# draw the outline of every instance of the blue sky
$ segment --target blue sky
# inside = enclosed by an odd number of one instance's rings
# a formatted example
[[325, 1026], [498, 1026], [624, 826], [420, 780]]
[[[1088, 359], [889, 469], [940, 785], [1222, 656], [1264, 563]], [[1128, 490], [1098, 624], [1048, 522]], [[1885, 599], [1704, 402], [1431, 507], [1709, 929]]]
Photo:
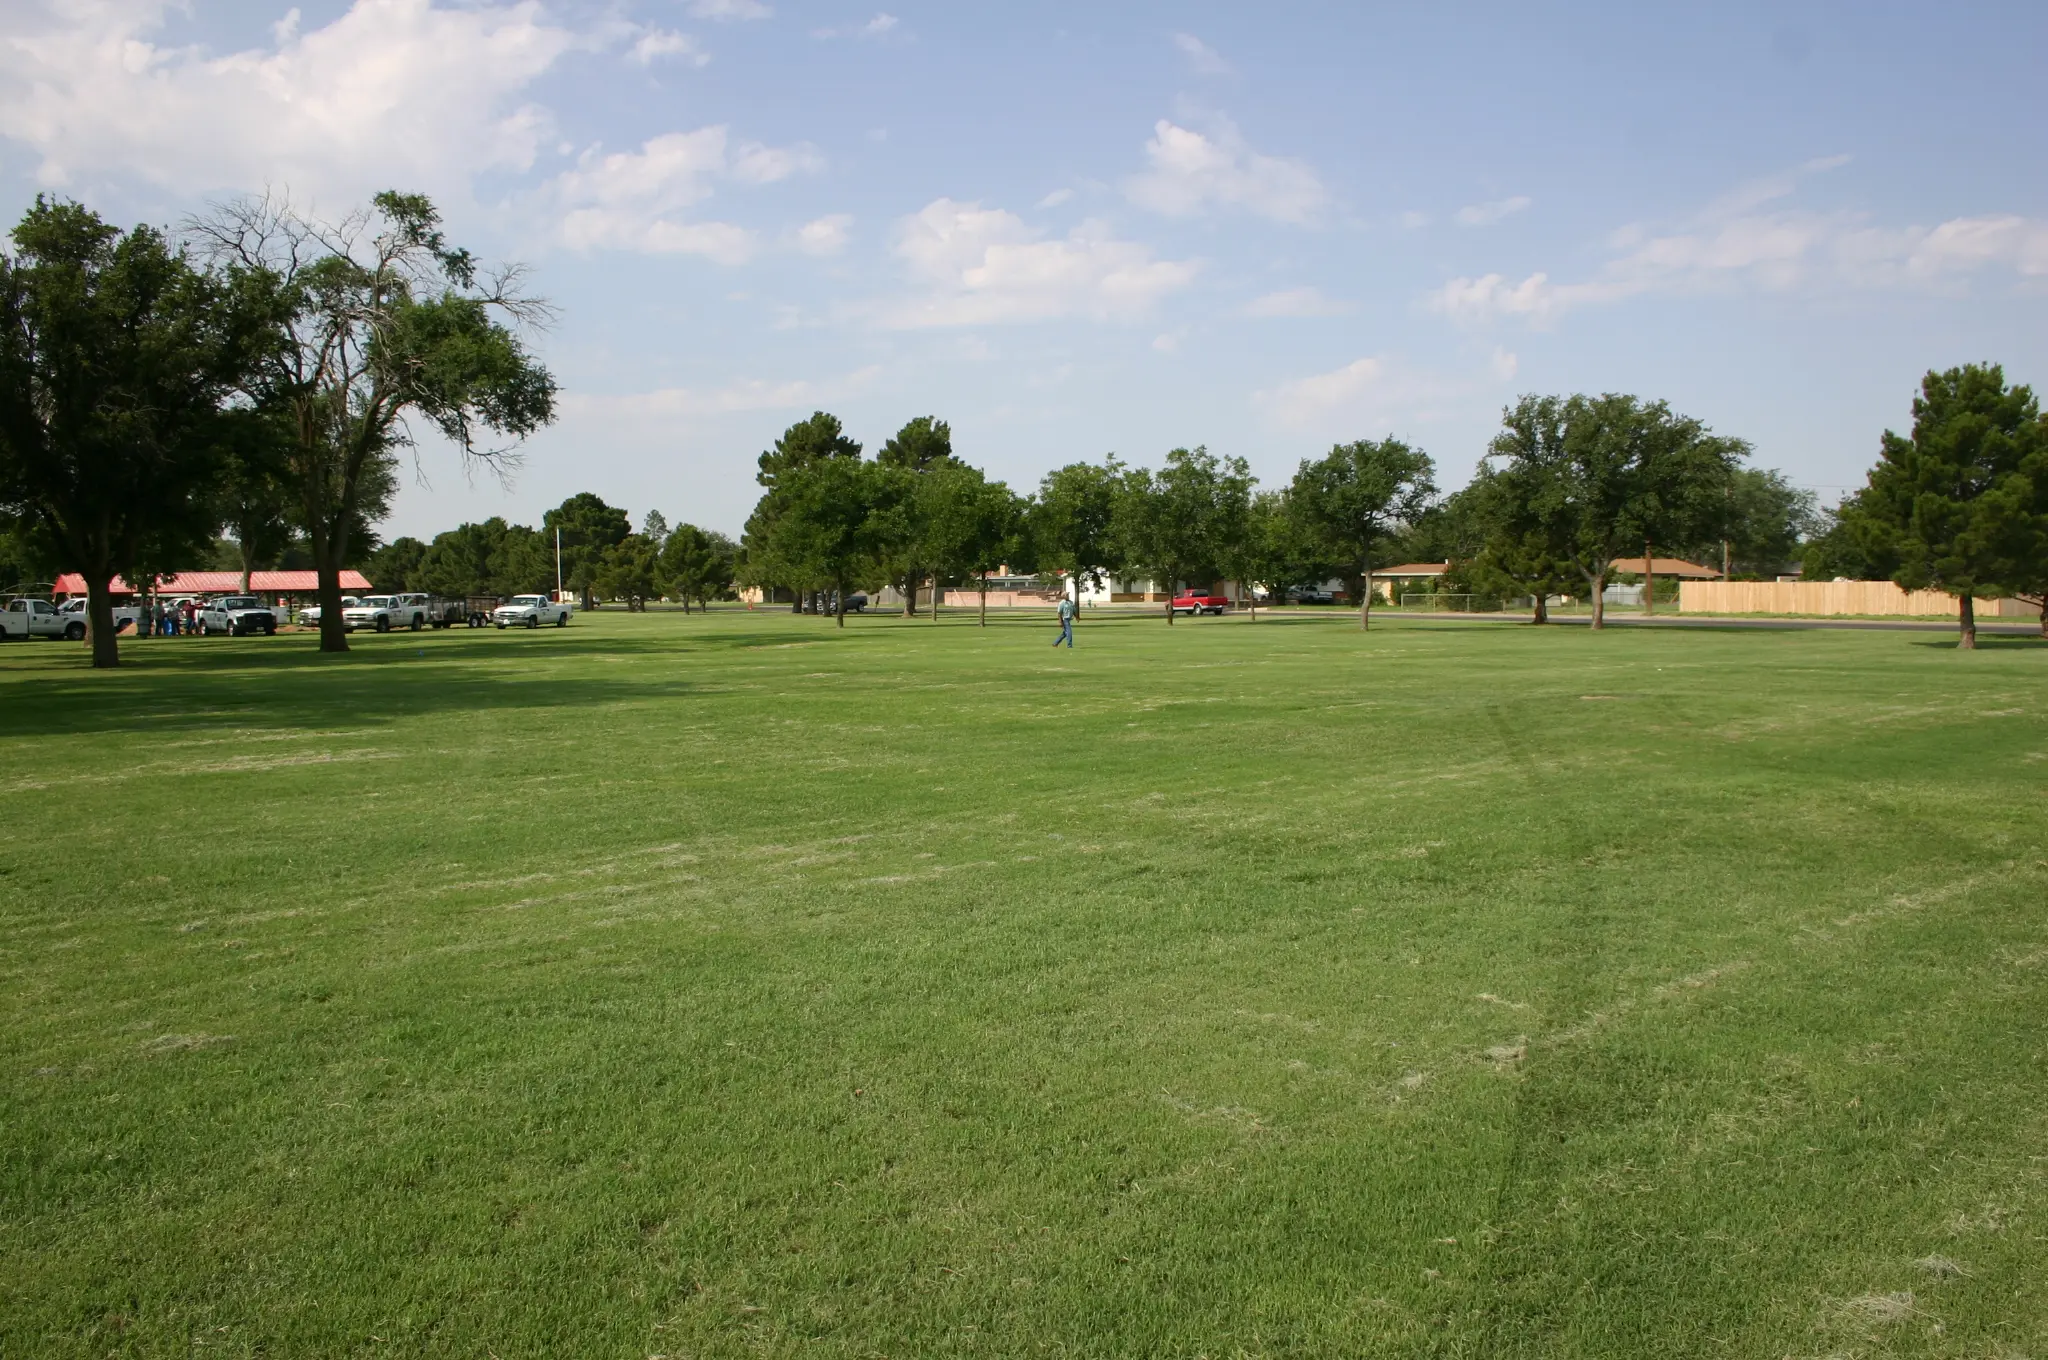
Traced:
[[1464, 481], [1507, 403], [1522, 391], [1636, 391], [1703, 418], [1829, 499], [1861, 480], [1883, 427], [1905, 425], [1914, 383], [1927, 367], [1996, 358], [2019, 380], [2048, 384], [2047, 7], [2036, 5], [1342, 6], [790, 4], [774, 0], [677, 0], [597, 6], [382, 0], [318, 4], [17, 0], [0, 19], [0, 188], [9, 220], [42, 188], [76, 195], [116, 219], [174, 223], [215, 197], [272, 188], [334, 213], [386, 186], [428, 191], [480, 255], [525, 260], [561, 318], [537, 343], [565, 388], [560, 423], [531, 442], [513, 484], [466, 478], [450, 451], [427, 446], [384, 532], [425, 534], [494, 513], [529, 521], [573, 491], [735, 532], [754, 499], [754, 456], [791, 421], [824, 406], [871, 447], [918, 413], [950, 419], [958, 452], [1024, 489], [1057, 464], [1111, 452], [1143, 464], [1184, 443], [1245, 456], [1268, 484], [1335, 440], [1399, 433], [1434, 454], [1446, 487]]

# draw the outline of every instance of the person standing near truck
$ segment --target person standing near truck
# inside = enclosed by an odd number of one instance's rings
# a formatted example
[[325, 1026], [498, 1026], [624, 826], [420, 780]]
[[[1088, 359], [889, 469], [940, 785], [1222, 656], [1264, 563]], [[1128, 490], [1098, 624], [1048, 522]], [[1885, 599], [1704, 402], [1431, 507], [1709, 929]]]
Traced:
[[1063, 641], [1070, 650], [1073, 646], [1073, 629], [1075, 606], [1071, 598], [1063, 595], [1057, 610], [1062, 632], [1053, 645], [1057, 648]]

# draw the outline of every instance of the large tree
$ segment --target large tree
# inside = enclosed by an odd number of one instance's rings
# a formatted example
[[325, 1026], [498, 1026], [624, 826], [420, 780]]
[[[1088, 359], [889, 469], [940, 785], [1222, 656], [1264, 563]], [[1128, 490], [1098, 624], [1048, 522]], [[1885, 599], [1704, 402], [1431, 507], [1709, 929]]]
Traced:
[[863, 446], [845, 435], [839, 418], [818, 410], [811, 417], [791, 425], [773, 447], [759, 455], [756, 482], [765, 488], [743, 531], [741, 573], [747, 583], [769, 589], [780, 585], [793, 591], [795, 613], [815, 606], [810, 595], [822, 582], [805, 577], [801, 565], [778, 556], [776, 527], [788, 504], [787, 486], [794, 477], [818, 462], [832, 460], [859, 460]]
[[583, 609], [592, 609], [599, 576], [609, 552], [631, 535], [630, 517], [625, 509], [611, 506], [595, 493], [584, 492], [575, 494], [544, 514], [541, 530], [552, 546], [559, 530], [562, 579], [566, 588], [577, 592]]
[[1302, 460], [1289, 490], [1290, 500], [1303, 522], [1315, 533], [1328, 557], [1341, 565], [1360, 604], [1361, 629], [1368, 628], [1374, 586], [1372, 575], [1407, 527], [1419, 518], [1435, 497], [1434, 464], [1426, 453], [1390, 436], [1382, 441], [1362, 440], [1334, 446], [1328, 455], [1318, 460]]
[[225, 412], [221, 424], [223, 455], [222, 469], [214, 485], [217, 501], [217, 517], [236, 545], [235, 566], [241, 573], [241, 591], [249, 592], [252, 572], [275, 563], [291, 545], [294, 536], [292, 514], [296, 501], [289, 468], [289, 429], [274, 413], [250, 407]]
[[1527, 594], [1533, 597], [1532, 622], [1540, 626], [1548, 622], [1548, 596], [1574, 592], [1583, 588], [1571, 552], [1569, 526], [1558, 505], [1548, 496], [1542, 468], [1526, 462], [1482, 460], [1472, 482], [1455, 495], [1482, 533], [1480, 545], [1465, 570], [1477, 589], [1509, 597]]
[[902, 594], [904, 615], [915, 616], [919, 577], [934, 565], [921, 554], [926, 538], [925, 526], [918, 520], [921, 502], [915, 486], [929, 473], [960, 465], [953, 453], [949, 423], [933, 416], [918, 416], [909, 421], [877, 450], [876, 463], [909, 480], [898, 502], [902, 511], [900, 523], [893, 526], [883, 550], [884, 567]]
[[1652, 555], [1655, 544], [1688, 545], [1718, 539], [1726, 521], [1730, 480], [1749, 448], [1743, 441], [1713, 434], [1702, 422], [1673, 413], [1665, 402], [1644, 402], [1633, 396], [1609, 394], [1596, 397], [1525, 397], [1504, 413], [1503, 430], [1491, 443], [1488, 458], [1498, 460], [1505, 487], [1522, 500], [1517, 513], [1532, 529], [1531, 551], [1568, 562], [1591, 593], [1594, 629], [1604, 627], [1604, 590], [1616, 558]]
[[1314, 535], [1305, 529], [1293, 509], [1288, 493], [1283, 489], [1254, 493], [1247, 509], [1244, 533], [1225, 552], [1219, 565], [1245, 588], [1251, 607], [1251, 616], [1256, 622], [1257, 588], [1263, 586], [1272, 601], [1283, 600], [1290, 589], [1323, 581], [1330, 573], [1328, 565], [1319, 558]]
[[1780, 470], [1740, 467], [1732, 472], [1727, 490], [1728, 508], [1726, 532], [1718, 547], [1725, 578], [1776, 576], [1798, 559], [1801, 546], [1823, 526], [1813, 492], [1793, 485]]
[[160, 233], [144, 225], [124, 234], [81, 205], [39, 198], [13, 231], [13, 253], [0, 255], [0, 509], [39, 535], [59, 564], [86, 578], [93, 666], [119, 665], [109, 586], [116, 575], [138, 575], [151, 558], [202, 551], [218, 524], [211, 484], [222, 466], [225, 443], [222, 406], [247, 357], [248, 326], [259, 318], [239, 274], [210, 277], [191, 267]]
[[660, 593], [660, 551], [653, 540], [644, 534], [633, 533], [626, 536], [606, 549], [596, 568], [593, 579], [595, 589], [607, 599], [624, 600], [630, 613], [644, 610], [646, 602]]
[[439, 535], [428, 545], [410, 579], [420, 589], [451, 598], [506, 596], [550, 590], [555, 580], [551, 540], [527, 526], [508, 524], [498, 516], [479, 523], [464, 524]]
[[428, 550], [428, 545], [411, 536], [402, 536], [370, 553], [366, 573], [378, 593], [395, 593], [421, 589], [421, 568]]
[[971, 576], [979, 578], [982, 625], [986, 622], [986, 573], [1003, 565], [1014, 547], [1022, 516], [1022, 505], [1005, 484], [989, 481], [981, 470], [956, 462], [934, 468], [916, 482], [914, 516], [919, 535], [915, 553], [931, 572], [933, 581], [932, 614], [936, 623], [945, 580]]
[[2000, 365], [1970, 365], [1927, 374], [1912, 407], [1914, 421], [1910, 438], [1885, 431], [1879, 458], [1849, 516], [1869, 555], [1904, 589], [1942, 589], [1958, 599], [1961, 648], [1976, 647], [1973, 595], [2037, 578], [2048, 525], [2048, 436], [2034, 392], [2026, 386], [2007, 387]]
[[837, 625], [843, 628], [846, 600], [852, 589], [868, 574], [879, 571], [879, 553], [903, 487], [894, 471], [863, 460], [829, 457], [784, 475], [776, 489], [783, 502], [774, 526], [771, 552], [806, 581], [832, 587]]
[[[280, 321], [248, 392], [258, 407], [279, 413], [289, 424], [291, 473], [319, 579], [322, 651], [346, 651], [339, 573], [348, 559], [364, 493], [414, 443], [409, 418], [421, 418], [460, 450], [465, 462], [507, 473], [516, 463], [515, 443], [553, 419], [556, 389], [552, 376], [527, 350], [516, 330], [545, 320], [548, 308], [524, 291], [518, 267], [482, 274], [471, 254], [445, 242], [438, 212], [424, 195], [378, 193], [371, 208], [330, 224], [310, 218], [275, 200], [248, 200], [222, 207], [192, 227], [215, 259], [268, 280]], [[513, 443], [490, 448], [478, 442], [484, 431]]]
[[1243, 458], [1219, 458], [1203, 448], [1171, 450], [1157, 475], [1141, 468], [1127, 475], [1117, 509], [1117, 531], [1124, 558], [1165, 584], [1167, 622], [1173, 623], [1172, 597], [1182, 583], [1196, 584], [1213, 579], [1225, 562], [1238, 554], [1247, 534], [1253, 480]]
[[1028, 529], [1032, 554], [1040, 569], [1066, 574], [1078, 609], [1083, 579], [1097, 585], [1123, 565], [1115, 523], [1119, 495], [1123, 485], [1124, 467], [1112, 453], [1101, 464], [1071, 463], [1045, 475], [1029, 512]]
[[732, 584], [736, 563], [736, 548], [725, 535], [689, 524], [679, 524], [666, 537], [659, 562], [660, 578], [667, 590], [681, 599], [687, 612], [692, 601], [701, 606], [722, 595]]

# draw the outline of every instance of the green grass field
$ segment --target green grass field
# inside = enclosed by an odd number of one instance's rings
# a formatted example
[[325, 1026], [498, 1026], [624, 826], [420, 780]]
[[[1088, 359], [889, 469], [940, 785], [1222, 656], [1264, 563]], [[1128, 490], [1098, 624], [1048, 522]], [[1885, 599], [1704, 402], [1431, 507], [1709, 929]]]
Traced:
[[0, 652], [0, 784], [10, 833], [0, 875], [0, 1354], [354, 1356], [1957, 1356], [2048, 1356], [2048, 646], [1990, 637], [1974, 656], [1925, 633], [1614, 631], [1394, 620], [1361, 637], [1347, 619], [1084, 619], [1077, 650], [1050, 652], [1051, 626], [729, 614], [583, 617], [565, 631], [364, 637], [348, 658], [319, 658], [306, 638], [137, 642], [120, 673], [90, 674], [74, 646], [12, 643]]

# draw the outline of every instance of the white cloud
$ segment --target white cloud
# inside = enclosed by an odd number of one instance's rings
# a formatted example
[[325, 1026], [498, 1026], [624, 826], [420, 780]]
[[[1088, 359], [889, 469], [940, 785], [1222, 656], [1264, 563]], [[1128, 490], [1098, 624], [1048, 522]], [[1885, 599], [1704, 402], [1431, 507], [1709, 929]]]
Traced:
[[816, 148], [807, 143], [777, 148], [749, 142], [740, 146], [731, 157], [730, 166], [731, 177], [742, 183], [755, 184], [773, 183], [799, 173], [811, 173], [823, 169], [825, 159]]
[[443, 193], [465, 186], [482, 169], [526, 169], [553, 138], [549, 113], [522, 99], [525, 89], [572, 49], [602, 46], [605, 39], [559, 27], [536, 2], [443, 9], [428, 0], [358, 0], [331, 24], [301, 33], [296, 9], [273, 27], [272, 45], [216, 56], [196, 47], [165, 47], [152, 41], [172, 6], [165, 0], [47, 0], [33, 11], [10, 13], [10, 38], [0, 46], [0, 134], [34, 149], [41, 183], [58, 186], [98, 174], [128, 174], [184, 192], [286, 186], [303, 198], [325, 194], [350, 198], [397, 183]]
[[1177, 32], [1172, 37], [1173, 45], [1187, 58], [1190, 67], [1195, 73], [1205, 75], [1227, 75], [1232, 73], [1232, 69], [1216, 50], [1193, 35], [1183, 32]]
[[1423, 212], [1414, 210], [1403, 211], [1398, 220], [1403, 228], [1414, 230], [1428, 226], [1432, 220], [1429, 215]]
[[839, 255], [847, 243], [853, 218], [847, 214], [832, 214], [815, 219], [799, 228], [795, 234], [797, 248], [804, 253], [815, 256]]
[[1069, 188], [1061, 188], [1047, 194], [1037, 202], [1036, 207], [1041, 210], [1053, 208], [1070, 201], [1074, 196], [1073, 190]]
[[1261, 318], [1294, 318], [1331, 316], [1350, 311], [1348, 305], [1329, 298], [1313, 287], [1299, 287], [1266, 294], [1248, 303], [1243, 310], [1245, 316]]
[[1318, 221], [1327, 206], [1327, 193], [1313, 171], [1302, 162], [1261, 155], [1247, 146], [1232, 125], [1223, 123], [1214, 139], [1161, 118], [1145, 150], [1151, 168], [1129, 180], [1126, 190], [1134, 203], [1169, 215], [1190, 216], [1213, 204], [1238, 208], [1278, 221], [1302, 224]]
[[565, 394], [563, 401], [567, 415], [589, 414], [626, 423], [662, 421], [691, 416], [697, 417], [765, 410], [799, 409], [844, 399], [867, 387], [881, 371], [880, 366], [870, 366], [824, 381], [741, 379], [717, 388], [672, 387], [630, 394]]
[[1519, 368], [1519, 359], [1517, 354], [1497, 346], [1493, 351], [1491, 359], [1491, 366], [1494, 376], [1502, 382], [1512, 381], [1517, 375]]
[[1876, 228], [1862, 214], [1767, 207], [1795, 192], [1800, 176], [1832, 169], [1847, 159], [1836, 157], [1809, 162], [1797, 171], [1752, 181], [1723, 196], [1678, 229], [1659, 231], [1635, 223], [1610, 236], [1611, 257], [1591, 279], [1558, 283], [1541, 271], [1515, 281], [1500, 273], [1451, 279], [1427, 298], [1430, 308], [1463, 322], [1485, 322], [1511, 316], [1546, 325], [1572, 309], [1648, 295], [1690, 295], [1753, 288], [1774, 291], [1817, 288], [1958, 288], [1973, 274], [2002, 268], [2025, 279], [2048, 276], [2048, 221], [2009, 214], [1953, 218], [1931, 227]]
[[1384, 433], [1397, 428], [1431, 423], [1466, 412], [1474, 402], [1497, 393], [1500, 384], [1512, 379], [1516, 365], [1515, 357], [1497, 349], [1485, 373], [1449, 374], [1412, 367], [1395, 355], [1365, 356], [1333, 370], [1288, 381], [1254, 394], [1252, 401], [1280, 426], [1337, 434]]
[[710, 59], [695, 39], [688, 35], [669, 30], [649, 29], [636, 42], [630, 52], [630, 59], [643, 66], [663, 57], [678, 57], [697, 67], [705, 66]]
[[690, 16], [701, 19], [728, 21], [762, 20], [772, 16], [774, 10], [757, 0], [693, 0], [688, 9]]
[[562, 242], [576, 249], [607, 248], [658, 254], [696, 254], [727, 265], [744, 262], [757, 248], [753, 232], [728, 223], [682, 220], [683, 211], [711, 196], [720, 180], [759, 185], [819, 167], [823, 159], [810, 147], [771, 148], [749, 143], [730, 148], [726, 127], [713, 126], [686, 133], [670, 133], [650, 139], [637, 151], [601, 154], [595, 147], [581, 157], [576, 168], [554, 178], [542, 189], [542, 198], [561, 212], [559, 232]]
[[1190, 284], [1200, 267], [1193, 261], [1159, 261], [1144, 245], [1116, 239], [1101, 223], [1085, 222], [1064, 238], [1048, 239], [1010, 212], [941, 198], [899, 224], [896, 251], [919, 286], [919, 294], [888, 309], [883, 323], [896, 328], [959, 326], [1047, 320], [1072, 316], [1111, 321], [1136, 320], [1148, 314], [1162, 298]]
[[1387, 362], [1382, 358], [1369, 356], [1354, 361], [1335, 370], [1290, 381], [1273, 390], [1256, 394], [1256, 399], [1273, 411], [1282, 422], [1293, 424], [1310, 423], [1340, 408], [1352, 405], [1373, 389], [1383, 384], [1387, 375]]
[[823, 27], [812, 29], [810, 35], [816, 39], [827, 40], [841, 37], [878, 38], [886, 35], [899, 26], [900, 20], [894, 15], [884, 12], [879, 12], [863, 24], [832, 27]]
[[1495, 224], [1530, 207], [1533, 200], [1526, 196], [1515, 196], [1509, 198], [1470, 205], [1460, 208], [1454, 215], [1456, 222], [1464, 226], [1486, 226]]

